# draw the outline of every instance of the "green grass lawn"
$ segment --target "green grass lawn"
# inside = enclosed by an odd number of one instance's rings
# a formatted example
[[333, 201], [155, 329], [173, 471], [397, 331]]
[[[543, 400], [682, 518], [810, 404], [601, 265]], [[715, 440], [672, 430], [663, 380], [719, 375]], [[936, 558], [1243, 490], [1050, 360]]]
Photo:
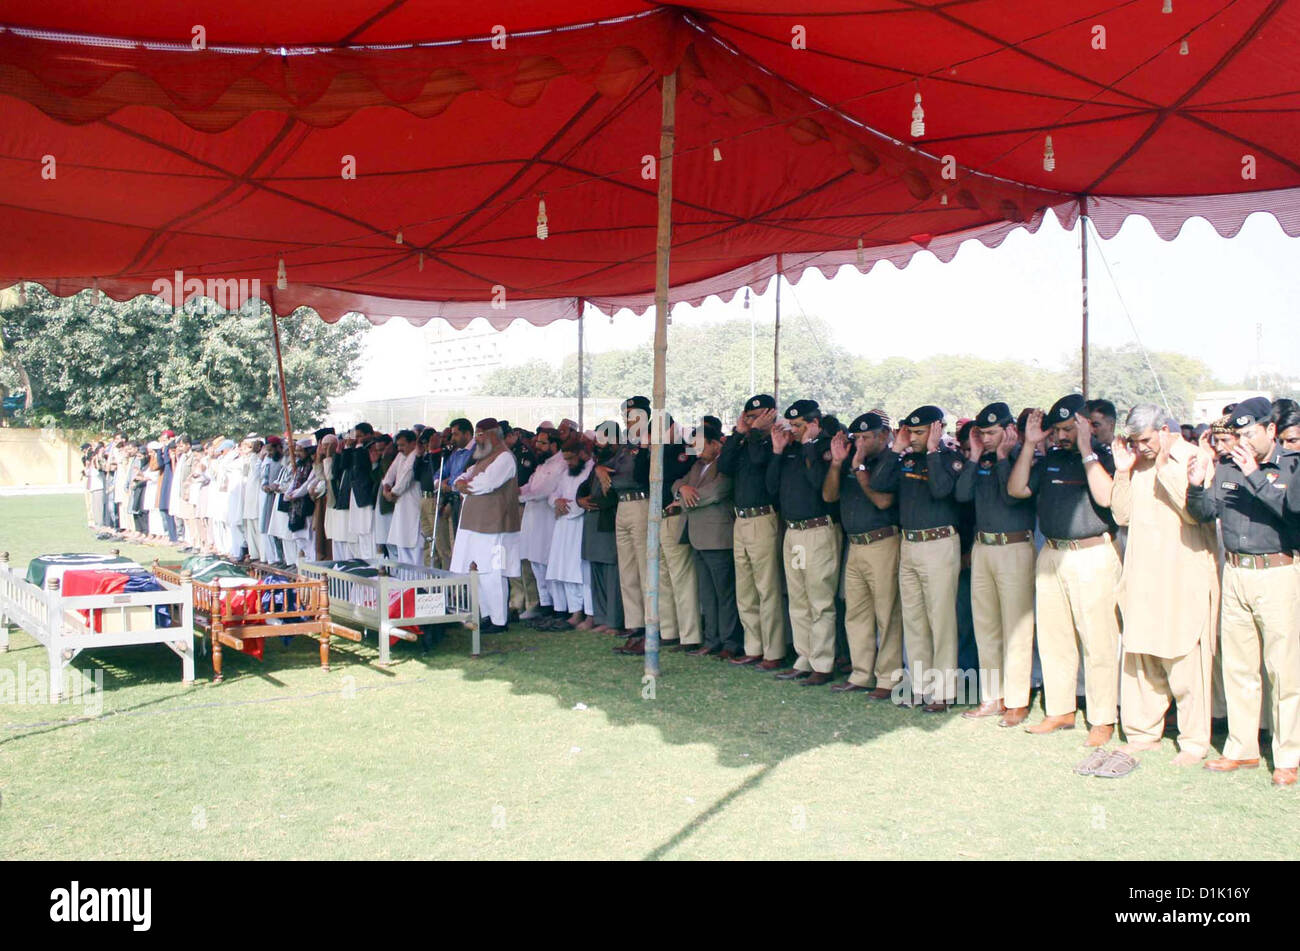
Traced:
[[[403, 641], [389, 670], [378, 669], [374, 645], [339, 644], [330, 674], [320, 672], [314, 642], [268, 640], [265, 664], [227, 650], [226, 682], [214, 686], [206, 658], [200, 658], [198, 685], [181, 686], [179, 660], [162, 645], [81, 654], [75, 668], [104, 668], [103, 710], [89, 719], [77, 705], [0, 704], [0, 859], [183, 858], [971, 858], [1291, 858], [1297, 799], [1269, 786], [1267, 769], [1221, 776], [1171, 767], [1173, 744], [1143, 758], [1140, 770], [1119, 781], [1075, 777], [1083, 731], [1038, 737], [951, 715], [936, 717], [778, 681], [708, 659], [667, 653], [652, 699], [643, 697], [640, 660], [611, 654], [612, 639], [592, 634], [539, 634], [521, 628], [484, 638], [484, 657], [470, 659], [468, 633], [458, 629], [428, 656]], [[85, 530], [81, 497], [0, 498], [0, 546], [22, 567], [34, 554], [108, 549]], [[0, 671], [44, 670], [44, 650], [17, 631]], [[124, 554], [148, 561], [161, 550], [120, 545]]]

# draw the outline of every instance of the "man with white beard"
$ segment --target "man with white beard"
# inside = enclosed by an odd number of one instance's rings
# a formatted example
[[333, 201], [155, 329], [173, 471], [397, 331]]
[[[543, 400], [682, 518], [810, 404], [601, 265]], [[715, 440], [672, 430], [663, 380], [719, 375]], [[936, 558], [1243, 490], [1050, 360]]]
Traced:
[[585, 620], [584, 589], [591, 585], [590, 567], [582, 558], [583, 520], [584, 509], [577, 504], [577, 492], [592, 470], [591, 448], [581, 436], [575, 434], [564, 443], [558, 456], [566, 463], [547, 500], [556, 517], [546, 565], [547, 577], [556, 618], [541, 629], [562, 631], [575, 628]]
[[214, 547], [217, 553], [229, 557], [231, 550], [230, 500], [232, 474], [231, 469], [232, 455], [237, 454], [237, 447], [233, 440], [226, 439], [219, 444], [211, 465], [212, 481], [209, 487], [209, 516]]
[[472, 570], [479, 571], [480, 615], [489, 618], [479, 626], [482, 633], [497, 633], [506, 630], [508, 591], [508, 579], [519, 575], [519, 549], [521, 517], [515, 458], [505, 447], [498, 423], [494, 418], [485, 418], [476, 425], [473, 464], [454, 482], [454, 489], [464, 497], [450, 564], [451, 572], [462, 574]]
[[529, 561], [536, 581], [540, 605], [519, 615], [523, 621], [536, 619], [533, 626], [544, 628], [559, 618], [560, 613], [553, 605], [547, 574], [547, 563], [557, 515], [549, 498], [567, 467], [563, 455], [558, 449], [555, 429], [540, 428], [534, 440], [534, 451], [537, 465], [532, 475], [520, 490], [520, 499], [525, 502], [520, 537], [520, 557]]
[[250, 560], [267, 561], [267, 554], [261, 550], [258, 526], [263, 494], [261, 490], [262, 480], [261, 454], [263, 447], [262, 439], [250, 434], [246, 439], [249, 449], [245, 462], [244, 479], [242, 489], [242, 511], [241, 525]]

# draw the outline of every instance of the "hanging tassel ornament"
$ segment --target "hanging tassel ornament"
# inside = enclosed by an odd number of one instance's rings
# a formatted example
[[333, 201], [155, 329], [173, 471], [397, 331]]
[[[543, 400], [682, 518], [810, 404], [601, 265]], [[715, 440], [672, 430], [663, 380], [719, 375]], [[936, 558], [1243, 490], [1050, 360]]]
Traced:
[[278, 262], [277, 273], [276, 286], [278, 290], [287, 290], [287, 278], [284, 258], [281, 257]]
[[399, 229], [396, 234], [395, 241], [396, 244], [401, 245], [404, 243], [403, 233], [401, 229]]
[[940, 204], [942, 206], [947, 206], [949, 202], [948, 201], [948, 197], [946, 193], [941, 193]]
[[912, 111], [911, 134], [912, 138], [919, 138], [925, 135], [925, 113], [922, 104], [922, 97], [919, 89], [914, 95], [914, 107]]
[[713, 145], [712, 152], [713, 162], [722, 162], [722, 154], [716, 141]]
[[1053, 172], [1056, 166], [1056, 163], [1052, 139], [1051, 135], [1047, 135], [1045, 141], [1045, 146], [1043, 160], [1043, 169], [1047, 172]]
[[536, 235], [539, 240], [546, 240], [549, 234], [548, 219], [545, 202], [543, 198], [539, 198]]
[[745, 290], [743, 305], [743, 309], [750, 310], [750, 292], [748, 286]]
[[424, 252], [420, 251], [418, 255], [418, 269], [421, 273], [424, 268]]
[[1171, 14], [1173, 11], [1172, 0], [1163, 0], [1163, 4], [1162, 11], [1163, 14]]
[[1188, 40], [1185, 38], [1180, 41], [1179, 54], [1184, 56], [1189, 55], [1189, 45]]
[[863, 267], [865, 263], [864, 244], [863, 240], [861, 237], [857, 240], [856, 253], [856, 263], [859, 268]]

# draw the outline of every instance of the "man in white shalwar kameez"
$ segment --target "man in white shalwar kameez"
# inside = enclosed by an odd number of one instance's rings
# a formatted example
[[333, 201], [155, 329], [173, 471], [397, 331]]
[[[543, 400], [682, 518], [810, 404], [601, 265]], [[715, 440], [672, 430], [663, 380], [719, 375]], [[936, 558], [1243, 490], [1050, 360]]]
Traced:
[[244, 439], [232, 453], [227, 454], [226, 467], [226, 476], [228, 488], [227, 509], [227, 522], [230, 532], [228, 555], [233, 560], [238, 560], [243, 557], [246, 543], [243, 523], [245, 486], [252, 461], [250, 440]]
[[387, 544], [396, 550], [397, 560], [403, 564], [422, 565], [422, 537], [420, 532], [421, 495], [419, 483], [413, 479], [417, 435], [411, 430], [401, 430], [394, 436], [397, 454], [385, 475], [381, 489], [385, 498], [394, 504], [387, 535]]
[[259, 521], [263, 497], [262, 486], [262, 464], [261, 455], [263, 444], [259, 438], [252, 436], [247, 437], [250, 446], [242, 491], [242, 528], [250, 560], [267, 561], [269, 553], [262, 551]]
[[588, 448], [580, 436], [573, 436], [564, 444], [562, 452], [557, 453], [566, 464], [547, 500], [556, 516], [547, 562], [547, 577], [556, 613], [568, 612], [567, 626], [575, 626], [584, 620], [584, 582], [589, 583], [582, 558], [583, 518], [584, 510], [576, 503], [577, 491], [590, 473], [593, 466]]
[[553, 432], [539, 428], [535, 441], [535, 451], [539, 464], [527, 482], [520, 490], [520, 497], [524, 504], [520, 537], [520, 557], [530, 563], [537, 584], [540, 606], [535, 612], [527, 611], [520, 617], [526, 620], [535, 617], [550, 618], [558, 609], [553, 607], [547, 571], [547, 564], [556, 518], [555, 511], [550, 501], [550, 495], [566, 468], [563, 456], [554, 442]]
[[519, 577], [519, 547], [521, 516], [515, 456], [505, 448], [497, 420], [487, 417], [476, 426], [474, 462], [453, 484], [464, 497], [450, 564], [451, 572], [463, 574], [474, 568], [478, 573], [480, 615], [489, 618], [479, 630], [493, 634], [506, 628], [509, 577]]

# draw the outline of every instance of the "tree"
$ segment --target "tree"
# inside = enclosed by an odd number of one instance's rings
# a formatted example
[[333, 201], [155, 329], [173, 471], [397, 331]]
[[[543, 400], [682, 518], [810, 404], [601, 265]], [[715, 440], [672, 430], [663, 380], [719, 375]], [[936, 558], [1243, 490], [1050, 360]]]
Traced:
[[[141, 436], [168, 428], [196, 435], [278, 432], [283, 426], [269, 312], [222, 311], [201, 300], [175, 312], [154, 297], [139, 297], [121, 304], [84, 292], [62, 300], [30, 284], [25, 305], [11, 306], [0, 312], [0, 328], [6, 352], [14, 354], [30, 377], [33, 402], [26, 421], [75, 428], [122, 431]], [[301, 431], [319, 424], [330, 398], [351, 388], [367, 324], [361, 317], [347, 317], [330, 326], [305, 309], [279, 322], [293, 426]]]
[[[1150, 368], [1138, 345], [1132, 344], [1117, 348], [1093, 348], [1090, 352], [1089, 396], [1107, 398], [1114, 403], [1122, 416], [1130, 408], [1141, 403], [1152, 403], [1164, 407], [1168, 400], [1168, 409], [1179, 419], [1191, 419], [1196, 392], [1221, 388], [1209, 366], [1195, 358], [1172, 352], [1154, 352], [1149, 354]], [[1080, 359], [1074, 354], [1069, 377], [1076, 391], [1080, 377]], [[1158, 386], [1152, 368], [1159, 377]]]

